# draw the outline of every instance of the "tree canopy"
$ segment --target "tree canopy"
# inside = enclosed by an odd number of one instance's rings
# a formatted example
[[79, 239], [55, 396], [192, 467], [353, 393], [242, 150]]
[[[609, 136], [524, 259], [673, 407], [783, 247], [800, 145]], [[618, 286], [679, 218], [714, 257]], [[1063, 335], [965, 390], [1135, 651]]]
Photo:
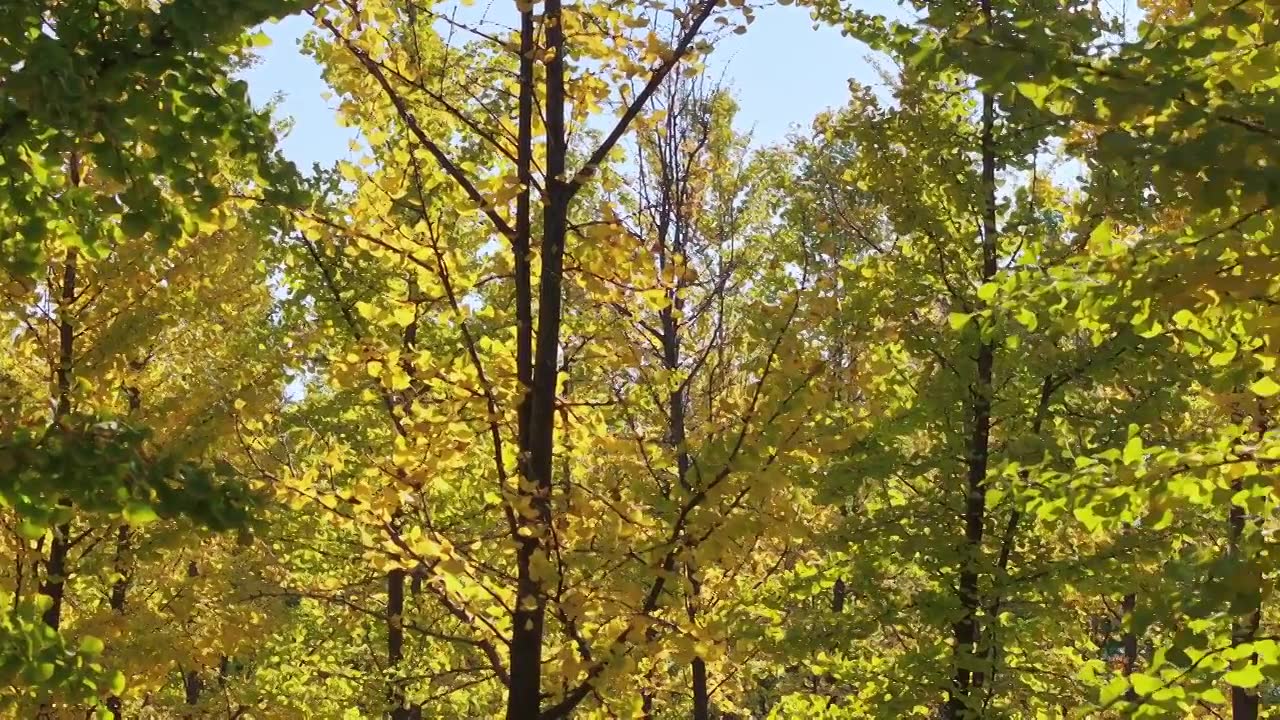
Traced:
[[[1280, 6], [1272, 0], [906, 0], [891, 18], [856, 0], [801, 0], [794, 9], [850, 38], [844, 64], [873, 49], [882, 82], [851, 82], [847, 99], [775, 144], [756, 142], [716, 64], [718, 41], [750, 30], [760, 4], [742, 0], [518, 0], [511, 9], [415, 0], [49, 0], [0, 6], [0, 595], [0, 714], [17, 718], [668, 720], [1166, 718], [1280, 718], [1280, 622], [1275, 613], [1280, 437]], [[300, 47], [320, 69], [352, 140], [352, 159], [301, 171], [277, 149], [289, 119], [251, 102], [240, 74], [267, 41], [262, 23], [296, 13], [313, 23]]]

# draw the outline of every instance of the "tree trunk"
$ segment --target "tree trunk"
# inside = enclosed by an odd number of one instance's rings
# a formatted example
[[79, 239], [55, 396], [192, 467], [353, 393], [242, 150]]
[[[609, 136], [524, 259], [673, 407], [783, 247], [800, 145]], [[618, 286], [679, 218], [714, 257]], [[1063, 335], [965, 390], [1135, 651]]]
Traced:
[[[129, 525], [121, 525], [117, 532], [115, 552], [113, 564], [117, 577], [112, 585], [109, 602], [111, 610], [118, 615], [124, 615], [127, 601], [127, 594], [130, 583], [130, 577], [128, 565], [128, 557], [131, 534]], [[113, 695], [106, 700], [107, 709], [112, 713], [115, 720], [123, 720], [122, 699], [118, 696]]]
[[[959, 574], [958, 592], [964, 615], [953, 624], [954, 672], [944, 715], [951, 720], [965, 717], [971, 688], [982, 686], [984, 677], [981, 671], [974, 672], [966, 666], [977, 657], [976, 646], [981, 632], [977, 615], [980, 603], [978, 571], [984, 533], [992, 406], [994, 359], [994, 344], [979, 337], [976, 360], [976, 375], [972, 393], [972, 422], [964, 510], [965, 537], [961, 547], [961, 570]], [[997, 273], [997, 242], [996, 153], [994, 145], [995, 99], [991, 91], [982, 94], [981, 145], [981, 186], [983, 213], [981, 223], [982, 264], [980, 278], [989, 282]], [[981, 10], [988, 28], [993, 24], [990, 0], [982, 0]]]
[[[517, 229], [510, 234], [514, 237], [517, 317], [517, 374], [528, 389], [521, 407], [518, 450], [521, 480], [511, 520], [516, 543], [516, 599], [512, 614], [506, 720], [538, 720], [541, 714], [541, 655], [547, 600], [540, 578], [534, 578], [533, 568], [550, 540], [557, 381], [563, 298], [563, 266], [571, 200], [586, 178], [602, 164], [639, 111], [686, 51], [717, 4], [708, 1], [694, 13], [671, 57], [652, 76], [577, 175], [568, 177], [567, 166], [565, 33], [562, 18], [562, 0], [546, 0], [543, 16], [544, 44], [535, 47], [533, 14], [521, 13], [517, 173], [525, 185], [517, 196]], [[545, 95], [543, 100], [546, 158], [544, 166], [543, 215], [536, 328], [531, 328], [533, 297], [527, 257], [530, 207], [526, 197], [531, 180], [534, 107], [532, 54], [540, 50], [545, 59]], [[584, 684], [548, 713], [548, 717], [566, 717], [587, 692]]]
[[[71, 248], [65, 255], [58, 309], [59, 314], [58, 323], [59, 350], [58, 365], [55, 372], [57, 391], [54, 419], [55, 425], [71, 412], [75, 333], [71, 317], [71, 308], [76, 299], [78, 252]], [[50, 605], [43, 614], [43, 621], [55, 630], [59, 629], [67, 579], [67, 559], [70, 548], [70, 523], [63, 523], [54, 528], [48, 558], [45, 564], [45, 575], [40, 587], [40, 593], [50, 599]], [[73, 157], [70, 163], [70, 173], [73, 186], [79, 184], [78, 161]]]
[[129, 570], [128, 557], [131, 534], [131, 528], [127, 525], [123, 525], [118, 528], [116, 542], [115, 554], [113, 564], [117, 577], [113, 583], [109, 599], [110, 608], [118, 615], [124, 615], [128, 591], [131, 581], [131, 576]]
[[831, 609], [836, 614], [843, 613], [847, 599], [847, 586], [845, 582], [842, 578], [838, 578], [835, 582], [833, 588]]
[[[972, 391], [972, 425], [969, 451], [964, 512], [965, 536], [961, 549], [962, 568], [959, 574], [958, 593], [964, 614], [953, 626], [955, 668], [944, 715], [951, 720], [965, 717], [971, 688], [982, 686], [984, 673], [971, 671], [967, 665], [976, 658], [975, 648], [980, 634], [977, 612], [980, 604], [978, 569], [984, 533], [991, 422], [994, 360], [994, 345], [979, 338], [975, 381]], [[997, 246], [994, 129], [994, 96], [988, 92], [982, 96], [981, 173], [984, 211], [982, 221], [982, 281], [988, 281], [997, 274]], [[984, 13], [990, 22], [990, 4], [984, 1]]]
[[[706, 661], [700, 657], [695, 657], [691, 663], [693, 708], [692, 720], [709, 720], [711, 711], [710, 694]], [[691, 597], [688, 606], [688, 612], [691, 622], [696, 619], [698, 612], [698, 600], [700, 592], [700, 586], [693, 568], [689, 567], [687, 571], [691, 586]]]
[[709, 696], [707, 670], [705, 662], [702, 658], [695, 658], [692, 662], [693, 720], [710, 720], [710, 701]]
[[543, 552], [551, 524], [551, 503], [554, 445], [554, 429], [562, 303], [562, 273], [571, 189], [565, 177], [566, 165], [564, 32], [561, 20], [561, 0], [546, 0], [544, 19], [546, 46], [551, 56], [546, 65], [545, 127], [546, 131], [546, 193], [544, 209], [538, 315], [526, 431], [518, 449], [528, 458], [521, 474], [531, 489], [521, 489], [521, 499], [529, 504], [529, 517], [521, 511], [517, 536], [517, 596], [513, 612], [510, 651], [510, 678], [506, 720], [537, 720], [541, 710], [541, 654], [547, 601], [540, 580], [532, 575], [536, 557]]
[[[1254, 583], [1252, 591], [1258, 593], [1255, 600], [1250, 603], [1251, 607], [1244, 613], [1233, 618], [1232, 627], [1232, 646], [1253, 642], [1261, 619], [1261, 603], [1260, 598], [1262, 578], [1254, 574]], [[1229, 513], [1229, 553], [1236, 564], [1246, 564], [1249, 559], [1242, 548], [1246, 527], [1245, 508], [1232, 503]], [[1232, 720], [1258, 720], [1260, 708], [1260, 696], [1251, 688], [1232, 686], [1231, 691]], [[1243, 480], [1237, 479], [1232, 484], [1233, 495], [1244, 490]]]
[[[1136, 669], [1138, 650], [1138, 641], [1136, 631], [1133, 625], [1133, 614], [1136, 608], [1136, 594], [1132, 592], [1124, 596], [1121, 607], [1124, 630], [1122, 638], [1123, 662], [1122, 672], [1124, 677], [1129, 678]], [[1138, 701], [1138, 696], [1131, 684], [1126, 693], [1126, 701], [1133, 702]]]
[[[405, 588], [407, 573], [401, 568], [389, 572], [387, 578], [387, 607], [386, 611], [388, 672], [394, 672], [404, 658], [404, 638], [403, 619], [405, 607]], [[391, 708], [390, 716], [392, 720], [416, 720], [420, 715], [420, 709], [410, 704], [407, 699], [404, 683], [397, 679], [391, 679], [389, 697]]]
[[[194, 669], [183, 673], [184, 699], [187, 706], [194, 706], [198, 705], [203, 688], [203, 682], [198, 671]], [[190, 718], [195, 716], [189, 712], [185, 717]]]
[[40, 593], [49, 598], [50, 604], [43, 614], [42, 619], [47, 625], [56, 630], [60, 628], [61, 616], [65, 593], [70, 530], [69, 525], [64, 523], [54, 529], [48, 558], [45, 563], [45, 575], [40, 586]]

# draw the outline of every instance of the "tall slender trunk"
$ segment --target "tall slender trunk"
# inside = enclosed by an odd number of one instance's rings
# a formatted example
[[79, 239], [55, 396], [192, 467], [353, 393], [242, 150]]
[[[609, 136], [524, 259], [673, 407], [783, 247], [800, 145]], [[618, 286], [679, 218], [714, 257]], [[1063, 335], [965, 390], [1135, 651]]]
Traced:
[[[711, 707], [707, 665], [703, 658], [695, 656], [691, 663], [691, 685], [693, 701], [692, 720], [709, 720]], [[696, 620], [699, 609], [698, 603], [701, 588], [696, 575], [695, 570], [692, 566], [687, 566], [687, 575], [690, 582], [691, 594], [688, 604], [688, 613], [691, 623]]]
[[[55, 429], [73, 409], [73, 385], [75, 354], [75, 330], [72, 318], [72, 308], [77, 298], [78, 251], [73, 248], [66, 251], [62, 272], [61, 288], [57, 302], [58, 324], [58, 356], [55, 370], [56, 392], [53, 422]], [[53, 530], [48, 557], [44, 564], [44, 576], [39, 585], [39, 593], [49, 598], [49, 605], [42, 616], [43, 623], [56, 630], [60, 629], [69, 571], [67, 562], [71, 544], [70, 521], [58, 524]], [[73, 152], [68, 160], [68, 180], [71, 187], [78, 187], [81, 182], [80, 158]], [[46, 703], [39, 708], [37, 716], [41, 718], [52, 717], [52, 707]], [[69, 508], [70, 502], [60, 501], [61, 505]]]
[[389, 667], [393, 667], [403, 659], [403, 649], [404, 637], [402, 620], [404, 608], [404, 596], [406, 573], [403, 569], [396, 569], [389, 572], [387, 578], [387, 598], [386, 615], [387, 637], [387, 659]]
[[[531, 9], [521, 12], [517, 156], [517, 177], [522, 186], [517, 196], [516, 218], [513, 245], [517, 326], [516, 353], [517, 377], [524, 393], [518, 408], [519, 475], [522, 480], [533, 481], [537, 474], [532, 466], [530, 429], [534, 401], [533, 306], [531, 262], [532, 206], [532, 129], [533, 123], [535, 34], [533, 13]], [[536, 718], [540, 705], [541, 611], [539, 607], [538, 589], [531, 576], [530, 563], [538, 548], [535, 538], [517, 535], [517, 603], [513, 613], [512, 641], [510, 647], [510, 683], [508, 696], [507, 719]], [[519, 532], [535, 532], [522, 512], [517, 518]], [[536, 494], [530, 501], [536, 504]]]
[[[401, 568], [386, 573], [387, 601], [383, 619], [387, 632], [387, 652], [388, 670], [392, 670], [403, 660], [404, 652], [403, 624], [405, 585], [411, 574]], [[321, 275], [323, 281], [354, 339], [361, 342], [365, 336], [343, 299], [334, 273], [324, 262], [318, 248], [303, 236], [302, 242]], [[388, 693], [391, 720], [416, 720], [421, 717], [421, 706], [407, 704], [403, 683], [392, 681]], [[397, 413], [401, 411], [408, 412], [411, 399], [409, 395], [397, 396], [380, 388], [382, 403], [390, 419], [392, 430], [403, 439], [407, 432]], [[418, 316], [404, 329], [401, 343], [403, 351], [402, 368], [411, 378], [415, 376], [411, 358], [418, 341]], [[421, 291], [413, 274], [406, 277], [407, 301], [416, 306], [421, 300]], [[391, 525], [395, 532], [399, 532], [403, 518], [403, 509], [397, 509], [391, 516]], [[422, 576], [413, 572], [411, 582], [412, 591], [415, 595], [421, 590]], [[401, 481], [405, 480], [403, 473], [397, 470]]]
[[547, 600], [539, 578], [533, 576], [535, 557], [544, 551], [551, 523], [551, 503], [554, 445], [554, 425], [562, 304], [562, 275], [571, 188], [566, 177], [565, 72], [561, 0], [546, 0], [544, 19], [546, 49], [550, 56], [546, 64], [545, 122], [546, 132], [546, 172], [538, 314], [532, 373], [532, 387], [520, 451], [528, 457], [522, 474], [529, 487], [519, 491], [530, 506], [532, 518], [521, 512], [517, 554], [517, 594], [512, 624], [507, 720], [537, 720], [541, 708], [541, 655]]
[[[405, 608], [405, 586], [408, 573], [403, 569], [394, 569], [387, 574], [387, 605], [386, 610], [388, 671], [394, 672], [404, 659], [404, 639], [403, 620]], [[404, 682], [393, 678], [390, 685], [390, 692], [391, 720], [417, 720], [420, 716], [420, 708], [408, 702]]]
[[[203, 682], [198, 671], [194, 669], [183, 673], [184, 698], [185, 704], [189, 706], [195, 706], [199, 704], [201, 695], [203, 688]], [[190, 718], [195, 716], [189, 713], [185, 716]]]
[[65, 523], [57, 526], [54, 530], [48, 558], [45, 562], [45, 574], [40, 586], [40, 593], [48, 598], [50, 603], [42, 615], [44, 623], [56, 630], [60, 628], [67, 578], [67, 561], [70, 545], [70, 525]]
[[[686, 446], [687, 434], [687, 393], [683, 382], [668, 394], [668, 441], [675, 453], [677, 478], [678, 483], [688, 489], [690, 484], [691, 459]], [[677, 315], [683, 311], [679, 284], [668, 293], [668, 304], [660, 312], [663, 340], [664, 366], [668, 371], [677, 372], [681, 363], [681, 330]], [[708, 720], [710, 713], [710, 700], [706, 662], [702, 657], [695, 657], [691, 662], [691, 673], [693, 704], [693, 720]], [[701, 586], [698, 580], [696, 567], [689, 561], [686, 565], [686, 574], [690, 583], [690, 597], [687, 603], [687, 612], [690, 622], [697, 622]], [[676, 256], [683, 256], [685, 251], [682, 239], [683, 221], [677, 219], [674, 231], [675, 237], [671, 250]], [[659, 240], [663, 245], [662, 261], [668, 262], [665, 233], [664, 229]], [[664, 198], [668, 198], [664, 187]]]
[[[985, 674], [969, 670], [980, 634], [978, 617], [979, 601], [979, 568], [986, 516], [987, 474], [989, 459], [995, 345], [979, 337], [976, 360], [976, 375], [972, 391], [971, 434], [969, 444], [964, 511], [965, 535], [960, 554], [962, 565], [959, 575], [958, 592], [964, 615], [953, 624], [953, 675], [945, 710], [945, 718], [956, 720], [966, 716], [971, 689], [982, 686]], [[994, 129], [995, 117], [995, 99], [992, 93], [984, 92], [982, 96], [981, 159], [981, 186], [983, 211], [981, 220], [982, 280], [988, 281], [997, 275], [997, 234]], [[990, 0], [983, 0], [982, 8], [987, 24], [991, 24]]]
[[[387, 603], [385, 617], [387, 632], [387, 657], [388, 671], [394, 673], [403, 660], [405, 653], [404, 633], [405, 589], [409, 573], [401, 567], [387, 572]], [[418, 705], [409, 703], [404, 681], [393, 678], [390, 684], [389, 698], [391, 709], [390, 720], [418, 720], [422, 710]], [[417, 347], [418, 335], [418, 322], [415, 311], [415, 319], [404, 328], [401, 344], [404, 351], [403, 369], [412, 378], [414, 374], [414, 367], [410, 358]], [[407, 301], [416, 307], [421, 300], [421, 293], [416, 277], [411, 273], [407, 279]], [[406, 415], [410, 412], [411, 396], [407, 394], [391, 404], [390, 411], [394, 418], [398, 405]], [[396, 532], [400, 532], [403, 510], [398, 508], [392, 518], [391, 523]], [[413, 582], [418, 583], [418, 577], [415, 573]]]
[[[1232, 503], [1229, 513], [1229, 540], [1228, 551], [1235, 563], [1246, 564], [1249, 560], [1242, 546], [1246, 529], [1246, 519], [1245, 508]], [[1261, 620], [1261, 603], [1259, 594], [1258, 598], [1246, 612], [1233, 618], [1232, 627], [1232, 646], [1253, 642]], [[1251, 688], [1232, 686], [1231, 691], [1232, 720], [1258, 720], [1260, 708], [1260, 696]], [[1232, 482], [1232, 494], [1235, 495], [1245, 489], [1242, 478]], [[1254, 576], [1257, 582], [1253, 585], [1260, 594], [1262, 578]]]
[[[987, 634], [988, 645], [984, 654], [989, 664], [990, 675], [975, 684], [985, 685], [987, 689], [983, 703], [985, 709], [994, 697], [995, 679], [1001, 669], [1004, 656], [1004, 645], [999, 633], [999, 621], [1002, 607], [1007, 598], [1006, 589], [998, 584], [988, 614], [990, 621], [990, 628]], [[999, 579], [1007, 579], [1009, 567], [1013, 557], [1020, 525], [1023, 519], [1021, 509], [1015, 506], [1010, 512], [1000, 544], [996, 567]], [[1044, 377], [1030, 427], [1030, 434], [1034, 437], [1040, 436], [1053, 394], [1066, 380], [1055, 381], [1055, 377], [1051, 374]], [[1030, 476], [1027, 470], [1019, 472], [1019, 480], [1025, 484]]]
[[[692, 679], [692, 692], [694, 692], [694, 716], [691, 720], [709, 720], [712, 713], [712, 698], [707, 680], [707, 661], [695, 656], [691, 663]], [[698, 619], [699, 603], [701, 588], [695, 568], [691, 564], [686, 566], [686, 572], [689, 577], [690, 592], [689, 605], [689, 620], [693, 623]], [[689, 463], [689, 456], [684, 452], [680, 452], [679, 456], [686, 468]], [[684, 430], [683, 424], [680, 430]]]
[[[405, 582], [409, 575], [403, 568], [387, 572], [387, 604], [383, 619], [387, 629], [387, 652], [388, 668], [392, 669], [403, 659], [404, 649], [403, 619]], [[302, 240], [354, 339], [361, 342], [365, 336], [348, 307], [344, 303], [334, 272], [325, 264], [317, 247], [303, 236]], [[405, 689], [401, 683], [392, 681], [388, 694], [388, 701], [391, 707], [390, 717], [394, 720], [415, 720], [421, 716], [421, 706], [407, 706]], [[383, 390], [379, 390], [394, 433], [403, 438], [407, 432], [397, 413], [401, 408], [407, 412], [410, 397], [399, 398]], [[413, 365], [408, 359], [417, 345], [418, 318], [405, 327], [401, 340], [405, 359], [401, 368], [413, 378]], [[415, 305], [421, 301], [421, 292], [413, 275], [407, 278], [407, 301]], [[391, 517], [392, 526], [398, 533], [403, 517], [403, 510], [397, 510]], [[416, 573], [412, 577], [412, 588], [415, 595], [421, 588], [422, 577]]]
[[[636, 115], [686, 52], [717, 4], [708, 1], [694, 13], [670, 59], [656, 71], [606, 137], [586, 161], [580, 175], [567, 176], [566, 89], [566, 41], [562, 18], [562, 0], [546, 0], [543, 13], [544, 47], [534, 48], [532, 15], [522, 14], [517, 173], [531, 180], [533, 96], [534, 77], [531, 50], [545, 57], [545, 93], [542, 104], [545, 130], [545, 177], [536, 328], [531, 328], [534, 304], [528, 266], [518, 265], [527, 233], [515, 232], [517, 311], [517, 370], [529, 390], [519, 412], [520, 434], [518, 443], [521, 483], [516, 489], [518, 514], [513, 519], [516, 546], [516, 599], [512, 613], [507, 720], [536, 720], [541, 714], [541, 655], [547, 600], [540, 578], [534, 578], [535, 560], [551, 539], [556, 397], [563, 299], [563, 267], [571, 200], [586, 178], [602, 165]], [[566, 717], [586, 693], [585, 684], [547, 713], [549, 717]], [[517, 196], [517, 222], [528, 228], [530, 211], [524, 194], [530, 192], [527, 184]]]
[[[517, 176], [521, 186], [516, 199], [516, 217], [512, 245], [514, 260], [515, 299], [517, 320], [516, 356], [517, 378], [523, 393], [518, 409], [519, 474], [521, 479], [533, 481], [536, 475], [532, 465], [530, 427], [534, 401], [533, 315], [531, 260], [532, 208], [532, 135], [534, 104], [534, 81], [535, 30], [532, 8], [521, 12], [517, 146]], [[538, 590], [530, 574], [531, 560], [538, 547], [534, 538], [517, 535], [517, 603], [513, 613], [512, 642], [510, 646], [510, 679], [507, 714], [510, 720], [523, 717], [536, 718], [540, 704], [540, 654], [541, 634]], [[534, 532], [522, 512], [517, 518], [519, 532]]]
[[[847, 604], [849, 595], [848, 585], [844, 577], [837, 577], [834, 583], [832, 593], [832, 601], [831, 608], [834, 613], [843, 613]], [[850, 511], [846, 505], [840, 504], [839, 511], [842, 518], [848, 518]]]
[[[690, 172], [699, 151], [704, 147], [706, 139], [692, 136], [696, 131], [683, 126], [679, 118], [688, 112], [700, 113], [692, 98], [682, 94], [681, 84], [669, 85], [665, 131], [657, 133], [653, 142], [654, 158], [658, 164], [658, 196], [654, 228], [659, 276], [665, 279], [676, 264], [689, 261], [688, 239], [692, 222], [688, 216]], [[666, 302], [658, 311], [662, 367], [673, 377], [678, 376], [683, 362], [682, 348], [686, 282], [682, 268], [675, 267], [673, 285], [666, 289]], [[667, 396], [665, 440], [675, 458], [676, 482], [686, 493], [695, 491], [691, 479], [692, 460], [687, 446], [690, 376], [672, 389]], [[692, 720], [709, 720], [711, 706], [707, 664], [702, 657], [695, 657], [691, 663]], [[686, 560], [684, 570], [690, 589], [685, 605], [689, 622], [696, 625], [700, 611], [701, 584], [698, 577], [698, 569], [692, 560]], [[688, 146], [691, 139], [696, 141], [692, 150]]]
[[[1128, 678], [1135, 672], [1137, 664], [1138, 648], [1138, 641], [1136, 631], [1133, 625], [1133, 615], [1136, 609], [1136, 593], [1130, 592], [1123, 597], [1121, 606], [1124, 628], [1122, 639], [1123, 662], [1122, 671], [1124, 677]], [[1126, 693], [1126, 701], [1133, 702], [1138, 701], [1138, 696], [1131, 684]]]
[[[123, 616], [126, 608], [127, 594], [130, 584], [131, 577], [128, 558], [131, 539], [131, 528], [128, 524], [119, 526], [117, 532], [113, 566], [117, 576], [112, 585], [109, 601], [109, 606], [114, 614]], [[113, 695], [106, 700], [107, 709], [111, 712], [115, 720], [123, 720], [123, 709], [122, 700], [119, 696]]]
[[[200, 702], [205, 685], [199, 666], [190, 670], [182, 671], [182, 677], [185, 705], [192, 707], [197, 706]], [[190, 560], [188, 564], [186, 573], [188, 578], [197, 578], [200, 574], [199, 564], [194, 560]], [[185, 719], [198, 717], [193, 710], [184, 715]]]
[[533, 336], [531, 267], [533, 130], [535, 29], [533, 12], [531, 8], [521, 12], [517, 144], [517, 177], [521, 187], [516, 198], [516, 215], [512, 242], [517, 323], [516, 354], [517, 378], [524, 393], [518, 411], [518, 442], [521, 449], [528, 447], [528, 418], [532, 403], [533, 361]]
[[77, 293], [78, 253], [76, 249], [68, 249], [66, 253], [63, 268], [61, 289], [58, 304], [58, 327], [59, 349], [58, 366], [56, 372], [57, 395], [55, 413], [55, 420], [60, 420], [72, 411], [72, 389], [75, 354], [74, 344], [75, 336], [71, 313]]
[[[117, 528], [113, 562], [113, 567], [116, 577], [112, 585], [109, 601], [110, 608], [116, 615], [123, 615], [126, 609], [127, 595], [132, 579], [129, 556], [132, 539], [132, 528], [126, 523]], [[130, 417], [141, 407], [141, 396], [137, 388], [127, 388]], [[118, 704], [119, 698], [111, 698], [108, 703], [114, 702]]]
[[695, 658], [692, 662], [693, 710], [693, 720], [708, 720], [710, 716], [710, 701], [708, 687], [708, 680], [706, 664], [702, 658]]
[[[75, 351], [74, 347], [75, 333], [70, 311], [76, 299], [77, 285], [78, 253], [75, 249], [68, 249], [65, 256], [58, 306], [58, 362], [56, 370], [56, 400], [53, 423], [57, 424], [72, 411], [72, 391]], [[67, 560], [70, 547], [70, 523], [64, 521], [53, 530], [48, 558], [45, 563], [45, 573], [39, 592], [49, 598], [50, 604], [43, 615], [44, 622], [55, 630], [60, 627], [68, 571]], [[78, 162], [74, 157], [71, 162], [71, 176], [73, 185], [78, 185], [79, 179]]]

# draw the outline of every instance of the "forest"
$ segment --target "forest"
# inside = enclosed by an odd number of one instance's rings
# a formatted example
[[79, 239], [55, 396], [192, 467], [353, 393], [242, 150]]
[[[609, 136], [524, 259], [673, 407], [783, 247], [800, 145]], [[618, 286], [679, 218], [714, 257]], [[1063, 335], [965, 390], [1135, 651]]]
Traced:
[[[847, 74], [872, 51], [880, 83], [851, 80], [843, 100], [774, 143], [753, 140], [715, 54], [718, 43], [757, 29], [758, 0], [386, 0], [5, 0], [0, 3], [0, 717], [18, 720], [608, 720], [1280, 718], [1280, 206], [1280, 1], [1260, 0], [899, 0], [896, 14], [869, 0], [777, 0], [848, 40]], [[245, 80], [278, 17], [308, 23], [301, 50], [319, 69], [350, 140], [351, 159], [301, 169], [281, 152], [288, 131], [315, 121], [251, 99]]]

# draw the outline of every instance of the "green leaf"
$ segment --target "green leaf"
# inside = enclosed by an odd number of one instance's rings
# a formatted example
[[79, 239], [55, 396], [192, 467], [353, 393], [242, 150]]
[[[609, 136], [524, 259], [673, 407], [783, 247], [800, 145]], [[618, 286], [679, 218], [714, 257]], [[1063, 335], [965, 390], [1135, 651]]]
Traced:
[[1111, 220], [1106, 220], [1101, 223], [1090, 233], [1089, 244], [1098, 247], [1105, 247], [1109, 245], [1114, 236], [1114, 227]]
[[1199, 700], [1207, 703], [1220, 705], [1226, 703], [1226, 698], [1223, 692], [1217, 688], [1210, 688], [1199, 695]]
[[19, 532], [22, 537], [28, 540], [37, 540], [45, 534], [46, 528], [40, 524], [24, 517], [19, 525]]
[[1246, 688], [1253, 688], [1260, 684], [1264, 679], [1262, 674], [1256, 665], [1249, 665], [1242, 669], [1226, 673], [1223, 677], [1223, 680], [1232, 686]]
[[157, 520], [158, 516], [151, 505], [137, 501], [132, 501], [127, 504], [122, 513], [127, 522], [134, 525], [143, 525]]
[[82, 654], [92, 657], [96, 657], [104, 651], [105, 647], [102, 640], [93, 636], [85, 636], [81, 641], [79, 649]]
[[1141, 673], [1135, 673], [1130, 676], [1130, 680], [1136, 693], [1144, 696], [1149, 695], [1160, 689], [1163, 685], [1162, 681], [1158, 678]]
[[1236, 355], [1236, 350], [1233, 348], [1215, 352], [1209, 359], [1209, 365], [1216, 367], [1221, 367], [1227, 365]]
[[115, 671], [110, 677], [109, 684], [109, 688], [113, 694], [118, 695], [124, 691], [126, 687], [126, 678], [121, 672]]
[[953, 313], [955, 312], [949, 314], [949, 321], [950, 327], [954, 330], [961, 330], [969, 323], [972, 318], [972, 314], [964, 313]]
[[1143, 456], [1143, 443], [1141, 437], [1133, 436], [1127, 441], [1122, 454], [1122, 462], [1127, 465], [1136, 464]]
[[1099, 702], [1103, 705], [1110, 705], [1123, 695], [1129, 688], [1128, 679], [1122, 676], [1117, 676], [1107, 683], [1100, 692]]
[[1263, 397], [1271, 397], [1280, 391], [1280, 385], [1269, 377], [1265, 377], [1250, 384], [1250, 389], [1256, 394]]
[[1102, 518], [1097, 515], [1093, 510], [1091, 506], [1082, 506], [1074, 509], [1073, 512], [1074, 517], [1086, 527], [1091, 532], [1097, 529], [1102, 524]]
[[1014, 85], [1020, 93], [1032, 101], [1037, 108], [1043, 108], [1045, 101], [1052, 91], [1052, 87], [1029, 82], [1019, 82]]

